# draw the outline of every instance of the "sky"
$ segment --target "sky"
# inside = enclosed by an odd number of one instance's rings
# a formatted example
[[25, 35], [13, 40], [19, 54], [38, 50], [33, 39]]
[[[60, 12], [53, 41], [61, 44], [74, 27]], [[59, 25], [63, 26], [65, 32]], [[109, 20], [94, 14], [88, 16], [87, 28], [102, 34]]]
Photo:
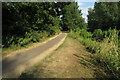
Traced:
[[82, 11], [82, 15], [83, 13], [82, 17], [85, 18], [86, 23], [87, 21], [88, 9], [89, 8], [93, 8], [94, 6], [94, 1], [89, 1], [89, 0], [85, 2], [85, 1], [78, 0], [77, 2], [78, 2], [79, 9], [83, 10]]

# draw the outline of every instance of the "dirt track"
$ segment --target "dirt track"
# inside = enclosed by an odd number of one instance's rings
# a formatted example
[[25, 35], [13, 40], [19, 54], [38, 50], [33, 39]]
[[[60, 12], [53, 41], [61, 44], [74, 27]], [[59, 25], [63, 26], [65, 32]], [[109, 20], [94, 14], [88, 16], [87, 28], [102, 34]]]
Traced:
[[49, 41], [43, 45], [36, 47], [21, 53], [19, 53], [16, 55], [8, 58], [2, 61], [2, 66], [3, 72], [2, 70], [3, 76], [3, 77], [7, 77], [8, 78], [12, 77], [14, 78], [18, 76], [16, 75], [18, 75], [24, 70], [26, 69], [24, 68], [27, 68], [35, 64], [40, 61], [44, 58], [51, 53], [51, 51], [55, 50], [59, 45], [61, 45], [64, 40], [66, 36], [66, 33], [63, 33], [61, 34], [55, 38]]
[[80, 42], [71, 38], [67, 37], [62, 45], [57, 48], [57, 49], [53, 51], [51, 55], [48, 56], [42, 61], [36, 65], [32, 67], [26, 69], [20, 77], [33, 78], [57, 78], [55, 79], [60, 78], [79, 78], [79, 80], [86, 80], [98, 78], [103, 78], [107, 75], [106, 74], [102, 68], [102, 67], [96, 65], [95, 62], [94, 58], [92, 57], [94, 57], [91, 53], [87, 52], [84, 46], [79, 43]]

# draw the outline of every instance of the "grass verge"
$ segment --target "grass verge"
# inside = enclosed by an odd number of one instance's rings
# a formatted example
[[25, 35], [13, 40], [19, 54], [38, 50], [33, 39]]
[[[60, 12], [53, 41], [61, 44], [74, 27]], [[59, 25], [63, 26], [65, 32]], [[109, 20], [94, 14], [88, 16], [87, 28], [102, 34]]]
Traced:
[[[73, 38], [77, 40], [81, 43], [86, 46], [86, 50], [92, 53], [97, 57], [93, 58], [96, 60], [98, 66], [99, 65], [105, 67], [107, 72], [109, 73], [107, 74], [111, 74], [110, 75], [109, 79], [110, 78], [120, 79], [120, 56], [119, 52], [120, 52], [119, 46], [118, 48], [119, 43], [117, 44], [118, 39], [117, 36], [118, 36], [116, 32], [115, 34], [115, 30], [113, 30], [107, 31], [110, 32], [109, 35], [109, 37], [108, 34], [107, 35], [108, 37], [103, 38], [104, 39], [98, 41], [94, 40], [94, 36], [85, 35], [88, 34], [88, 33], [92, 35], [91, 33], [84, 30], [80, 30], [79, 32], [70, 32], [68, 36]], [[106, 30], [105, 33], [108, 33], [107, 32]], [[113, 34], [111, 33], [114, 32]], [[99, 35], [98, 33], [97, 35]], [[97, 37], [98, 39], [98, 36]], [[100, 40], [100, 37], [99, 38]]]

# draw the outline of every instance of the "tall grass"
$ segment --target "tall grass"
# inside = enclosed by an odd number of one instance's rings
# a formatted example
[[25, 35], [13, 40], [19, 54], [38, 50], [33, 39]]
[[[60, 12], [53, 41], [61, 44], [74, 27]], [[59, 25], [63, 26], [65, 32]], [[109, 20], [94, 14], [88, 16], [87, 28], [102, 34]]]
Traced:
[[111, 76], [111, 77], [116, 78], [120, 78], [120, 45], [119, 47], [120, 43], [119, 43], [120, 41], [118, 37], [118, 32], [117, 30], [113, 30], [109, 29], [108, 31], [103, 31], [99, 29], [100, 30], [95, 30], [93, 33], [89, 32], [86, 30], [78, 30], [78, 32], [70, 32], [68, 36], [69, 36], [78, 40], [84, 45], [86, 46], [87, 50], [91, 52], [91, 53], [95, 53], [93, 55], [95, 54], [101, 63], [106, 67], [108, 71]]

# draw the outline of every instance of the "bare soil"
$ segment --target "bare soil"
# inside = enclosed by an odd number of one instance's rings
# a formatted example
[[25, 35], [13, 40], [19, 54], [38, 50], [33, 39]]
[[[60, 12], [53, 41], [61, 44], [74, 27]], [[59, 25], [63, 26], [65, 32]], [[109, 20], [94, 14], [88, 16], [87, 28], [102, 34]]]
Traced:
[[34, 47], [31, 49], [29, 49], [23, 52], [17, 53], [11, 56], [10, 56], [7, 58], [3, 60], [2, 61], [3, 65], [2, 63], [3, 71], [2, 70], [3, 74], [2, 76], [5, 78], [14, 78], [19, 77], [17, 76], [21, 74], [21, 72], [22, 72], [27, 68], [33, 66], [37, 64], [41, 61], [46, 57], [48, 56], [63, 43], [65, 39], [66, 35], [66, 33], [64, 33], [60, 34], [60, 35], [56, 37], [51, 40], [50, 40], [44, 44], [40, 45], [41, 46]]
[[43, 78], [82, 78], [80, 79], [85, 78], [83, 79], [92, 78], [105, 78], [107, 75], [102, 67], [96, 65], [96, 63], [93, 57], [94, 57], [91, 53], [87, 52], [84, 46], [82, 45], [77, 41], [68, 37], [67, 37], [63, 44], [56, 49], [52, 54], [45, 58], [45, 59], [35, 66], [32, 67], [26, 70], [22, 73], [20, 77], [26, 77]]

